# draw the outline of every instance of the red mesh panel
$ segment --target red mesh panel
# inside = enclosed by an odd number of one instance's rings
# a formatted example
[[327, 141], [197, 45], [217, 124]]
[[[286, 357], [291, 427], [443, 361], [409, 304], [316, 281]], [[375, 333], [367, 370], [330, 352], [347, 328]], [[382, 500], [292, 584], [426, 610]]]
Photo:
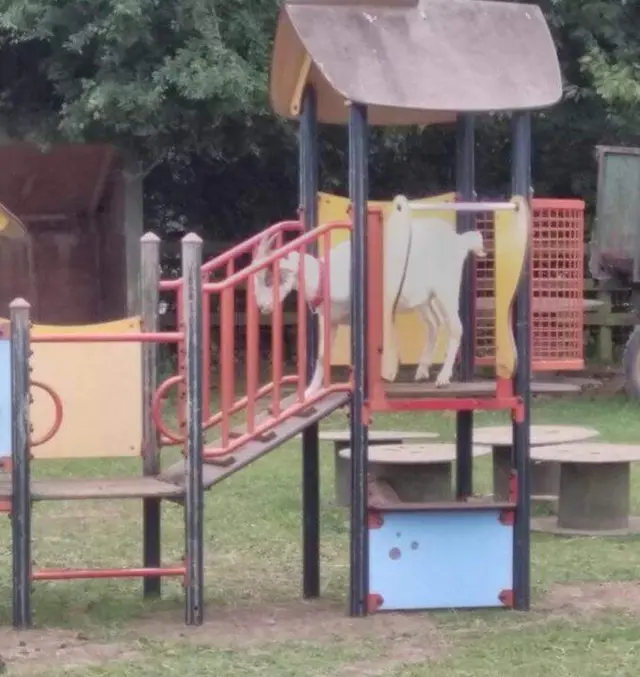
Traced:
[[[584, 202], [579, 200], [545, 199], [533, 199], [532, 268], [532, 336], [533, 370], [538, 371], [579, 369], [583, 368], [583, 304], [584, 252]], [[476, 362], [480, 365], [492, 365], [494, 356], [493, 307], [489, 302], [493, 299], [494, 268], [493, 217], [489, 214], [477, 216], [477, 227], [483, 235], [488, 256], [484, 261], [476, 261], [476, 293], [478, 298], [476, 322]]]

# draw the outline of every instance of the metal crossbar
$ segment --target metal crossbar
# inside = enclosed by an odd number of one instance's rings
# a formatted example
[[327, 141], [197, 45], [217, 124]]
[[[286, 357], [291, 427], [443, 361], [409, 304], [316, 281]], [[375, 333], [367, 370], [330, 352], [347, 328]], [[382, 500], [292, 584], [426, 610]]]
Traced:
[[457, 212], [474, 212], [517, 211], [517, 204], [510, 202], [445, 202], [441, 203], [425, 203], [421, 204], [415, 203], [410, 203], [410, 208], [414, 211], [442, 211], [447, 210]]

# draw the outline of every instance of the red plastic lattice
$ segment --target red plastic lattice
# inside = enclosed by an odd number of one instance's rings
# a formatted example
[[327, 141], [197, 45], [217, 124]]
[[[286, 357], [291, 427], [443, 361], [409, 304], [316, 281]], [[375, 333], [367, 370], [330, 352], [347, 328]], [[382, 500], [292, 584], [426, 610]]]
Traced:
[[[584, 266], [584, 202], [580, 200], [546, 199], [533, 199], [532, 268], [532, 363], [534, 371], [567, 370], [583, 368], [583, 300]], [[479, 214], [476, 220], [477, 229], [482, 232], [488, 257], [476, 263], [476, 296], [480, 302], [476, 312], [475, 337], [476, 364], [491, 365], [495, 351], [493, 309], [487, 309], [480, 299], [492, 299], [494, 294], [494, 239], [493, 218], [492, 214]]]

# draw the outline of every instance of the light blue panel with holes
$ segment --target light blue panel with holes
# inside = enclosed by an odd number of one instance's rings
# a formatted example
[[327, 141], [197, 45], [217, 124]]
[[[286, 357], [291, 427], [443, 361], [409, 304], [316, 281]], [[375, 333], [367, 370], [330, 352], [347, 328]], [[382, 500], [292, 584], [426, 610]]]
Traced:
[[369, 529], [370, 567], [370, 593], [383, 596], [379, 610], [396, 610], [501, 607], [500, 592], [512, 589], [513, 526], [501, 523], [499, 510], [491, 508], [486, 510], [421, 512], [391, 512], [382, 514], [383, 522], [382, 527]]
[[12, 423], [11, 414], [11, 393], [10, 342], [8, 339], [0, 339], [0, 457], [11, 457], [11, 427]]

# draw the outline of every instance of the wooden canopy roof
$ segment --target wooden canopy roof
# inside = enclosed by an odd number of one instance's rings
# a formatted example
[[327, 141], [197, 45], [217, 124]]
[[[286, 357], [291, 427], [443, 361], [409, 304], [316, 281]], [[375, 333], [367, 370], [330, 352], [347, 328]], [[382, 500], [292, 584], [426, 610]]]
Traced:
[[368, 105], [370, 123], [380, 125], [421, 125], [453, 121], [460, 112], [486, 112], [543, 108], [556, 103], [562, 95], [560, 68], [554, 44], [544, 16], [537, 5], [481, 0], [293, 0], [284, 3], [280, 11], [270, 73], [270, 96], [274, 111], [287, 118], [296, 118], [305, 84], [312, 83], [317, 93], [319, 121], [341, 125], [348, 121], [348, 105], [351, 101]]

